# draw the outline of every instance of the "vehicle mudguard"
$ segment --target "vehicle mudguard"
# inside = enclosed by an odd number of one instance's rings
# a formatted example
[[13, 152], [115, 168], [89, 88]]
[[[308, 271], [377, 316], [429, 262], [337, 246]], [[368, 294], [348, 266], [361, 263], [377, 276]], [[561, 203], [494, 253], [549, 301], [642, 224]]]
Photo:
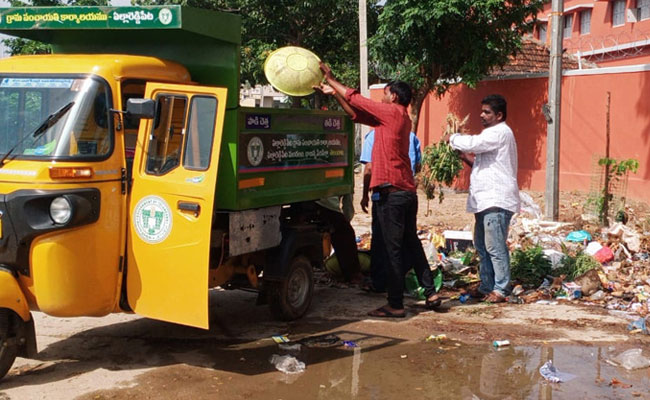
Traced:
[[313, 225], [308, 224], [282, 228], [282, 242], [276, 247], [268, 250], [266, 254], [266, 260], [264, 268], [264, 279], [271, 280], [280, 280], [286, 277], [289, 264], [294, 255], [299, 254], [305, 255], [313, 264], [322, 258], [322, 233]]
[[13, 311], [25, 322], [29, 322], [31, 318], [29, 306], [23, 293], [16, 279], [11, 271], [1, 268], [0, 269], [0, 308], [6, 308]]

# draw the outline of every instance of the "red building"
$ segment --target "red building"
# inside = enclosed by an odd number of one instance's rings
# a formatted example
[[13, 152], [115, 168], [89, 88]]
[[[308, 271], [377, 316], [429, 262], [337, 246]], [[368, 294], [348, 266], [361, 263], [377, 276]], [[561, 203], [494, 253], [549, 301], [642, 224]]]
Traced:
[[[563, 35], [563, 48], [569, 53], [580, 59], [585, 59], [602, 67], [650, 63], [650, 0], [618, 0], [604, 1], [582, 0], [565, 0], [564, 4]], [[533, 35], [542, 42], [550, 43], [550, 32], [548, 24], [551, 8], [551, 2], [544, 4], [544, 9], [538, 16], [538, 23]]]
[[[569, 45], [590, 43], [584, 37], [607, 37], [609, 32], [632, 32], [641, 26], [650, 28], [645, 12], [634, 11], [640, 21], [632, 23], [625, 20], [622, 27], [612, 25], [611, 15], [614, 2], [581, 3], [577, 0], [566, 3], [567, 15], [573, 14], [573, 18], [565, 19], [572, 35], [564, 40], [565, 51], [563, 61], [560, 137], [560, 191], [592, 191], [595, 161], [604, 156], [607, 146], [607, 130], [609, 125], [610, 135], [610, 157], [620, 160], [635, 159], [641, 163], [638, 172], [629, 176], [626, 196], [640, 200], [650, 199], [650, 90], [650, 53], [647, 45], [636, 39], [622, 42], [623, 34], [618, 35], [620, 43], [591, 50], [574, 46], [571, 51]], [[518, 146], [519, 166], [518, 177], [520, 188], [543, 192], [545, 188], [547, 123], [542, 109], [548, 101], [548, 51], [539, 41], [526, 41], [520, 54], [502, 69], [496, 70], [473, 89], [461, 84], [451, 88], [441, 99], [431, 93], [425, 100], [420, 115], [417, 134], [424, 146], [439, 140], [447, 113], [451, 112], [462, 117], [470, 113], [469, 130], [479, 133], [482, 128], [479, 121], [480, 101], [484, 96], [494, 93], [502, 94], [508, 101], [508, 123], [514, 131]], [[580, 35], [580, 12], [591, 11], [591, 16], [582, 19], [591, 18], [590, 33]], [[372, 97], [381, 95], [381, 86], [371, 89]], [[467, 174], [458, 181], [459, 186], [467, 185]], [[580, 61], [570, 53], [578, 53], [580, 48]], [[543, 33], [543, 29], [537, 29], [533, 34]], [[642, 3], [649, 0], [635, 0]]]

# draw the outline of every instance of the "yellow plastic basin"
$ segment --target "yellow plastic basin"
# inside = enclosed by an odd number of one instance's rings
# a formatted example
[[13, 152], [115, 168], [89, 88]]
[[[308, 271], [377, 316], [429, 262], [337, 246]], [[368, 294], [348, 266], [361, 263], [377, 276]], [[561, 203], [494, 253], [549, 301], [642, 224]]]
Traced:
[[315, 54], [310, 51], [300, 47], [288, 46], [273, 51], [267, 58], [264, 64], [264, 70], [267, 80], [278, 90], [291, 96], [305, 96], [314, 92], [313, 86], [317, 85], [323, 80], [323, 75], [319, 67], [319, 59]]

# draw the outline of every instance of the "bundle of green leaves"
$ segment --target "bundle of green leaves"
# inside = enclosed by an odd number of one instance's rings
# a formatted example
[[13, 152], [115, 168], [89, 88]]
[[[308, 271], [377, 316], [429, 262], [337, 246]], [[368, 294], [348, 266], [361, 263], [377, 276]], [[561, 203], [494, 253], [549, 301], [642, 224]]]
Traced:
[[599, 268], [601, 265], [595, 258], [590, 255], [580, 252], [579, 254], [573, 255], [566, 254], [565, 259], [564, 257], [562, 267], [558, 268], [553, 271], [553, 275], [558, 276], [563, 274], [566, 275], [565, 280], [570, 281], [587, 272], [593, 269]]
[[551, 261], [544, 255], [542, 247], [538, 246], [534, 246], [526, 249], [518, 249], [511, 253], [511, 278], [520, 282], [525, 285], [530, 285], [537, 286], [541, 284], [546, 276], [550, 274], [552, 270], [551, 265]]
[[[423, 158], [423, 165], [421, 177], [428, 200], [435, 198], [436, 187], [438, 191], [439, 202], [443, 202], [444, 196], [441, 186], [445, 185], [449, 187], [460, 173], [463, 167], [463, 165], [458, 153], [446, 142], [440, 142], [426, 147]], [[447, 116], [447, 123], [444, 134], [461, 132], [469, 116], [466, 116], [462, 121], [452, 113]]]

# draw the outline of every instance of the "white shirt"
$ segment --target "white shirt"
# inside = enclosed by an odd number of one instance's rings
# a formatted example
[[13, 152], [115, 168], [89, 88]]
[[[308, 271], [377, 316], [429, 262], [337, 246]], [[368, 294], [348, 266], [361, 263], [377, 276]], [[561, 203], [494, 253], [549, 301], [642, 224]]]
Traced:
[[470, 185], [467, 203], [467, 211], [471, 213], [477, 213], [492, 207], [498, 207], [515, 213], [519, 212], [520, 206], [519, 190], [517, 180], [517, 151], [516, 142], [512, 130], [505, 122], [484, 129], [479, 135], [452, 134], [449, 143], [454, 150], [476, 154], [470, 178]]

